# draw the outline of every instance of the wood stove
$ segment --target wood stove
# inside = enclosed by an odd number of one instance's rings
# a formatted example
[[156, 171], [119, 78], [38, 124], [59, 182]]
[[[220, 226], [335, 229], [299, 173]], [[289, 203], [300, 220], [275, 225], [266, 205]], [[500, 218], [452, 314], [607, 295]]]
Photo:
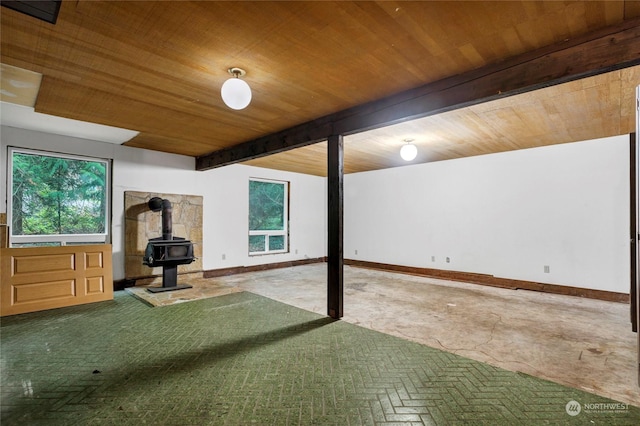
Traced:
[[157, 238], [153, 238], [148, 241], [143, 260], [143, 264], [152, 267], [162, 266], [163, 270], [163, 276], [162, 287], [156, 287], [148, 288], [147, 291], [155, 293], [160, 292], [191, 288], [191, 285], [177, 285], [177, 266], [192, 263], [195, 259], [193, 252], [193, 245], [190, 241], [183, 238], [172, 236], [172, 207], [169, 200], [154, 197], [149, 200], [148, 205], [151, 210], [155, 212], [162, 211], [162, 236]]

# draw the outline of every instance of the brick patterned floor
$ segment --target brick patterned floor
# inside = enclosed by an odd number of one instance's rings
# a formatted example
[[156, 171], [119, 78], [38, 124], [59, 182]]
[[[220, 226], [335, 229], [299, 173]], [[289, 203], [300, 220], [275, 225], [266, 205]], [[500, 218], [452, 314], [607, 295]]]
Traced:
[[[542, 424], [640, 424], [640, 409], [522, 374], [515, 373], [364, 328], [325, 317], [246, 292], [161, 307], [152, 308], [124, 292], [117, 292], [115, 301], [3, 318], [1, 324], [0, 380], [2, 395], [2, 425], [85, 425], [102, 424], [125, 425], [446, 425], [481, 424], [493, 425]], [[570, 400], [580, 403], [581, 413], [570, 417], [566, 408]]]

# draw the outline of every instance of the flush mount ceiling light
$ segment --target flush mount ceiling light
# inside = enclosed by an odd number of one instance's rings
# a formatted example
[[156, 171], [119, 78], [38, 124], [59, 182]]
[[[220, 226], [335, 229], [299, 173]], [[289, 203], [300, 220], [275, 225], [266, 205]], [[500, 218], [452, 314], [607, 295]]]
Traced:
[[239, 77], [243, 76], [247, 73], [242, 69], [236, 67], [228, 68], [228, 71], [233, 77], [225, 81], [221, 88], [221, 96], [225, 104], [230, 108], [237, 110], [245, 109], [250, 103], [252, 96], [251, 90], [249, 86], [245, 81], [240, 79]]
[[400, 154], [403, 160], [408, 161], [410, 161], [416, 158], [417, 154], [417, 147], [412, 143], [414, 139], [404, 139], [405, 145], [403, 145], [400, 151]]

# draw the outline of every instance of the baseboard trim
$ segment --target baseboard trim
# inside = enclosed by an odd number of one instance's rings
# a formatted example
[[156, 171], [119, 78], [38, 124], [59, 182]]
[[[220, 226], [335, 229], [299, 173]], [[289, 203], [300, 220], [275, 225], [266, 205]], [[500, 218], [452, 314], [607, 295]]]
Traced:
[[130, 279], [124, 278], [126, 279], [115, 280], [113, 281], [114, 291], [118, 291], [123, 290], [126, 288], [135, 286], [136, 280], [137, 279]]
[[210, 278], [233, 275], [243, 273], [261, 271], [284, 268], [309, 264], [326, 262], [326, 257], [305, 259], [282, 262], [257, 265], [232, 267], [203, 271], [203, 278]]
[[[606, 291], [527, 281], [496, 277], [492, 275], [475, 273], [398, 265], [350, 259], [344, 259], [344, 264], [351, 266], [434, 278], [511, 289], [519, 289], [565, 295], [630, 304], [629, 294]], [[203, 278], [210, 278], [233, 275], [243, 273], [270, 270], [310, 264], [328, 262], [326, 257], [315, 258], [248, 266], [240, 266], [203, 271]], [[119, 290], [136, 284], [134, 280], [125, 280], [114, 281], [114, 290]]]
[[343, 264], [357, 267], [394, 272], [469, 283], [511, 289], [519, 289], [565, 295], [623, 303], [629, 303], [629, 294], [573, 287], [496, 277], [492, 275], [426, 268], [413, 267], [349, 259], [345, 259]]

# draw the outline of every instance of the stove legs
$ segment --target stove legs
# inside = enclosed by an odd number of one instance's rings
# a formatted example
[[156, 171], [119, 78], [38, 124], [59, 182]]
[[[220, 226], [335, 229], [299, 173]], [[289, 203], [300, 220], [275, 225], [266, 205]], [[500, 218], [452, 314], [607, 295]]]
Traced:
[[192, 285], [177, 285], [177, 265], [168, 265], [163, 267], [163, 280], [162, 287], [152, 287], [147, 289], [147, 291], [154, 293], [170, 291], [192, 288]]

